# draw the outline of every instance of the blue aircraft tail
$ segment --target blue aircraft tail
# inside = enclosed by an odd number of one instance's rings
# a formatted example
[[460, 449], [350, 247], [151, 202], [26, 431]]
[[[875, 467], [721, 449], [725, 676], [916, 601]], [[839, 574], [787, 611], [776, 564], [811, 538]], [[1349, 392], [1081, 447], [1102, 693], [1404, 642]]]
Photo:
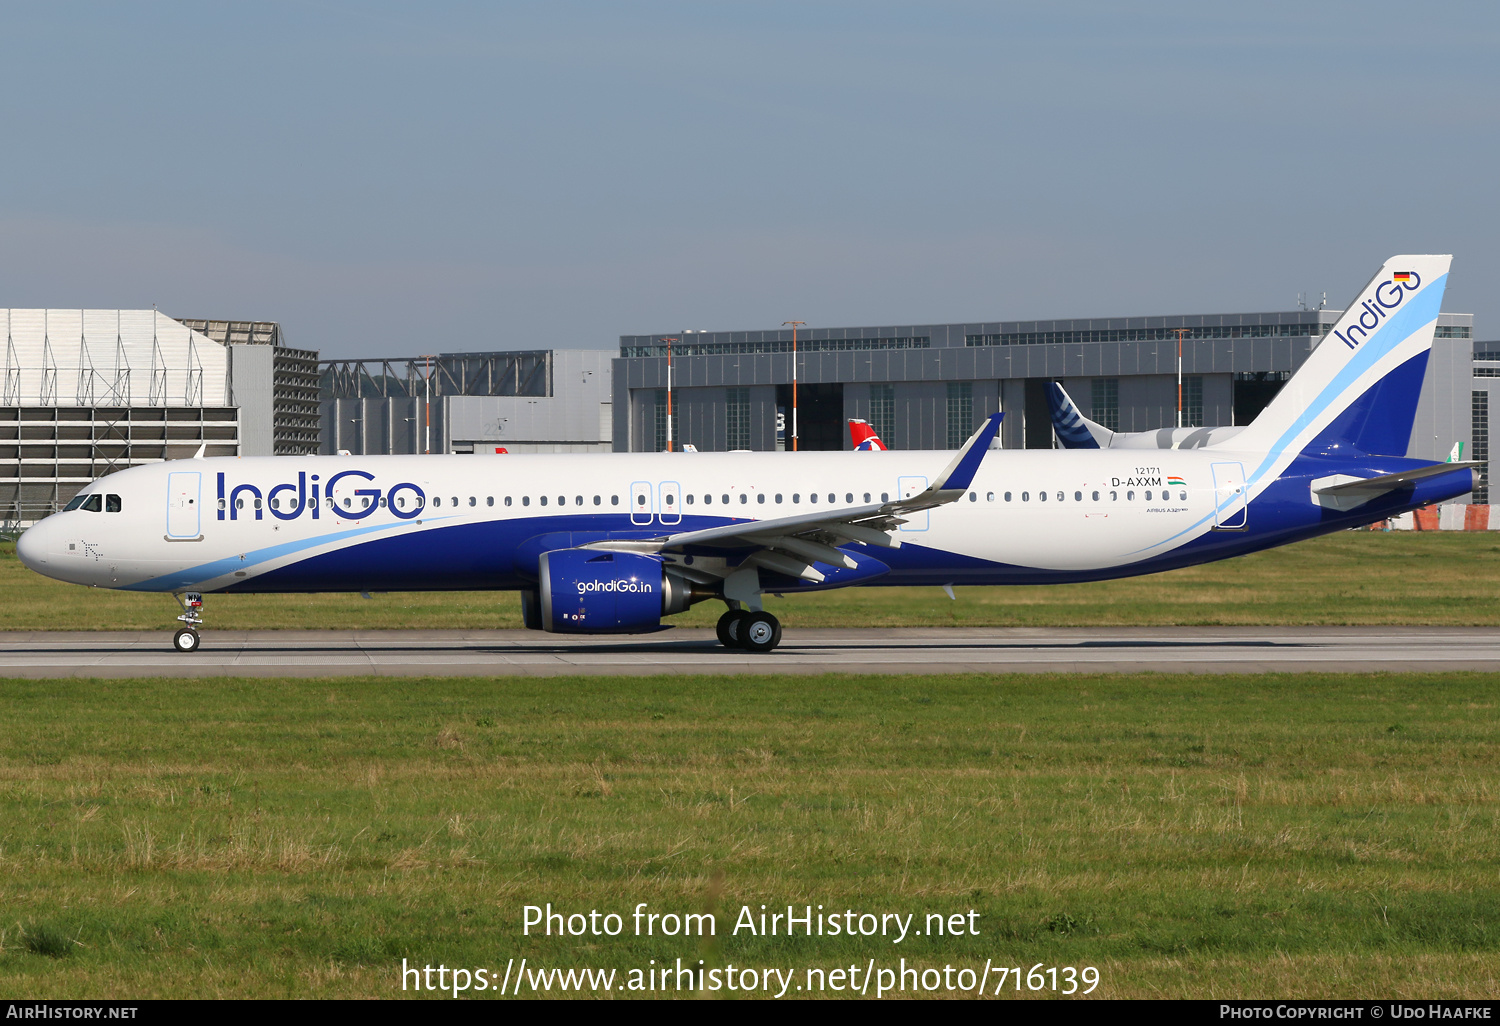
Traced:
[[1061, 384], [1055, 381], [1048, 384], [1047, 400], [1055, 434], [1065, 449], [1097, 449], [1101, 447], [1093, 429], [1097, 427], [1100, 432], [1108, 430], [1092, 424], [1081, 413]]

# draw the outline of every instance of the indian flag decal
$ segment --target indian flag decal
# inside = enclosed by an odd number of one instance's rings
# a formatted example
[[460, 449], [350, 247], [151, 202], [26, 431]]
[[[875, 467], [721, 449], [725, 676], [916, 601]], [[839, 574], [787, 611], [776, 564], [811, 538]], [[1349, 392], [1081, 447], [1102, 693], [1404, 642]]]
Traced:
[[1170, 486], [1186, 486], [1185, 480], [1179, 477], [1169, 476], [1166, 483]]

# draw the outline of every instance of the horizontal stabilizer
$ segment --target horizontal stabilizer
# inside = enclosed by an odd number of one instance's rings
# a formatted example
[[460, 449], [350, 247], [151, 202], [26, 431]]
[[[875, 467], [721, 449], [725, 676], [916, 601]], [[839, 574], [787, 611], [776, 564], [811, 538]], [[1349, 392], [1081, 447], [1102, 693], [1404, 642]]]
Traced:
[[1352, 510], [1394, 491], [1424, 479], [1458, 471], [1469, 471], [1484, 466], [1482, 462], [1465, 461], [1434, 464], [1370, 478], [1363, 478], [1341, 474], [1315, 479], [1311, 484], [1311, 497], [1313, 502], [1322, 507], [1342, 511]]
[[1457, 470], [1483, 467], [1485, 463], [1474, 461], [1463, 461], [1437, 464], [1370, 478], [1359, 478], [1346, 475], [1335, 475], [1315, 480], [1312, 484], [1312, 490], [1319, 495], [1343, 495], [1388, 492], [1411, 482]]

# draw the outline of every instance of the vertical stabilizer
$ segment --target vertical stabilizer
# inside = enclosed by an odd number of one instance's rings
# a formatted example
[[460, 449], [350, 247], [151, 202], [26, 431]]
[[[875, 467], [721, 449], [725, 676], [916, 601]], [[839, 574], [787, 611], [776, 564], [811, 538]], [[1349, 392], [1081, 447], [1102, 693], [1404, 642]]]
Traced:
[[1055, 434], [1065, 449], [1088, 449], [1109, 448], [1113, 440], [1114, 432], [1084, 417], [1061, 384], [1056, 381], [1049, 383], [1047, 394], [1049, 409]]
[[1249, 479], [1252, 485], [1302, 452], [1405, 455], [1451, 261], [1449, 255], [1404, 255], [1391, 258], [1363, 288], [1333, 328], [1272, 401], [1226, 448], [1267, 453]]

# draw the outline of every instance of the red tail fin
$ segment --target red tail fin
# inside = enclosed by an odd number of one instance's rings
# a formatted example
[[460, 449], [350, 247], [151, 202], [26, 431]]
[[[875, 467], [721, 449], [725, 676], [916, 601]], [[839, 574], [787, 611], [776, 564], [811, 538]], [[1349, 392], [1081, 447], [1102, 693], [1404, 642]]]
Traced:
[[852, 445], [854, 451], [886, 451], [888, 447], [883, 443], [869, 423], [861, 419], [850, 419], [848, 423]]

